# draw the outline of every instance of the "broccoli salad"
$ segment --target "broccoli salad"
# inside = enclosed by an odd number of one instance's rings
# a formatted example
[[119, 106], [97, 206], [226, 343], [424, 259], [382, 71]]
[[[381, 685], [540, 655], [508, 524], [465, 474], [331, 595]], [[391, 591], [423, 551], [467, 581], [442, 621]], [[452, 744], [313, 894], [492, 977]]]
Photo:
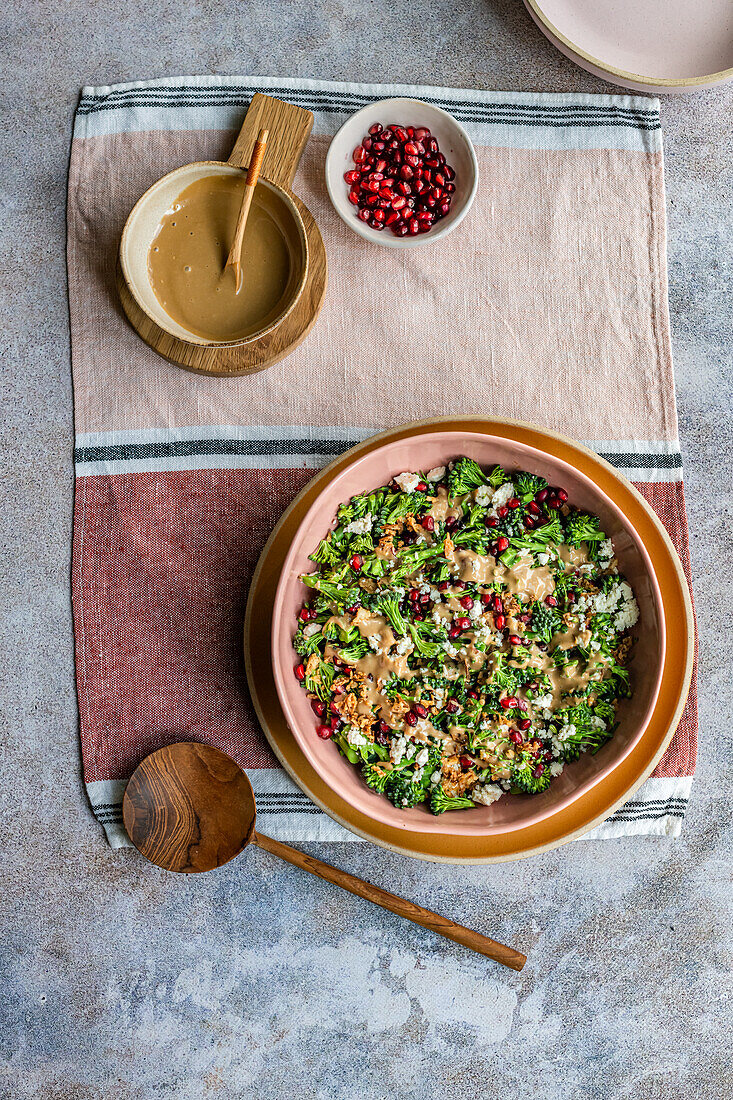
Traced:
[[426, 803], [433, 814], [491, 804], [505, 794], [540, 794], [581, 752], [595, 753], [613, 734], [617, 701], [631, 694], [626, 662], [639, 612], [631, 587], [619, 573], [613, 545], [601, 529], [598, 518], [571, 505], [566, 491], [531, 473], [482, 467], [462, 456], [444, 467], [398, 475], [390, 484], [356, 496], [338, 508], [335, 526], [310, 556], [317, 568], [300, 578], [313, 595], [300, 610], [293, 645], [300, 659], [294, 670], [315, 711], [318, 737], [334, 740], [342, 754], [359, 767], [366, 783], [401, 809]]

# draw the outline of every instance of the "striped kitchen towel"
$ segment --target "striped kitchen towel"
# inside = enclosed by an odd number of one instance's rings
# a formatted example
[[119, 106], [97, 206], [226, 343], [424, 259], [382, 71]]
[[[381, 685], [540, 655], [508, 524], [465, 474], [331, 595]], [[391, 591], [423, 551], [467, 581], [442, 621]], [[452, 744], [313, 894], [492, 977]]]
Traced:
[[[198, 77], [84, 89], [76, 116], [69, 177], [68, 253], [76, 438], [73, 592], [77, 678], [84, 774], [90, 801], [113, 847], [127, 843], [119, 808], [126, 780], [145, 753], [177, 739], [205, 739], [223, 748], [249, 769], [264, 831], [285, 840], [355, 840], [308, 801], [279, 768], [257, 724], [247, 696], [241, 650], [241, 630], [248, 585], [257, 557], [277, 517], [317, 469], [364, 436], [405, 421], [451, 413], [494, 414], [534, 421], [584, 440], [631, 478], [663, 520], [690, 575], [669, 333], [661, 133], [657, 100], [627, 96], [500, 93], [256, 78]], [[163, 173], [190, 160], [225, 159], [255, 91], [272, 94], [315, 111], [315, 126], [294, 185], [324, 232], [331, 279], [325, 307], [312, 334], [290, 358], [252, 377], [216, 380], [184, 372], [157, 357], [125, 322], [115, 291], [116, 246], [126, 215], [141, 193]], [[324, 191], [324, 160], [330, 137], [350, 113], [374, 99], [405, 94], [440, 104], [464, 123], [477, 147], [480, 184], [474, 207], [459, 229], [437, 246], [402, 253], [365, 244], [338, 221]], [[697, 754], [696, 699], [693, 687], [684, 717], [654, 776], [594, 835], [679, 834]]]

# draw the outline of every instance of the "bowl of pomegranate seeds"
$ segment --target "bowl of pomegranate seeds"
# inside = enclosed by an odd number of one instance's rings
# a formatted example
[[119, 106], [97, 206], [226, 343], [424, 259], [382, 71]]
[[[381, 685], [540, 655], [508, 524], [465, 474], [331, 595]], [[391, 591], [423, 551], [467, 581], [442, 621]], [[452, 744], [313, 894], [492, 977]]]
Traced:
[[447, 112], [431, 104], [408, 98], [395, 98], [374, 103], [354, 114], [340, 129], [331, 143], [326, 161], [326, 185], [332, 202], [341, 219], [361, 237], [395, 248], [407, 248], [436, 241], [451, 232], [466, 217], [477, 189], [477, 162], [474, 148], [464, 128]]

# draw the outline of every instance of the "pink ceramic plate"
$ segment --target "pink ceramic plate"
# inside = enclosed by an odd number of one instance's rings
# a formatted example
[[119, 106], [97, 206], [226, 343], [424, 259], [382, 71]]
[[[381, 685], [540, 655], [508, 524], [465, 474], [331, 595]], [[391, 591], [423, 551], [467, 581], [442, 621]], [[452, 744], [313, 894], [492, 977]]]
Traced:
[[[278, 696], [289, 727], [310, 764], [336, 793], [370, 818], [403, 830], [442, 834], [485, 835], [525, 828], [560, 810], [585, 793], [629, 755], [647, 727], [659, 690], [665, 652], [663, 612], [660, 591], [650, 559], [641, 541], [618, 508], [588, 477], [563, 461], [530, 446], [501, 438], [471, 433], [438, 431], [391, 442], [362, 456], [333, 479], [309, 509], [297, 531], [285, 561], [275, 597], [272, 626], [273, 673]], [[483, 466], [499, 463], [509, 470], [521, 468], [545, 477], [552, 484], [561, 484], [569, 493], [571, 502], [598, 515], [606, 532], [612, 537], [621, 569], [633, 587], [641, 613], [631, 667], [635, 695], [618, 707], [619, 726], [611, 741], [595, 756], [585, 756], [565, 769], [546, 792], [535, 797], [505, 796], [492, 806], [434, 816], [424, 806], [402, 811], [368, 788], [356, 768], [341, 756], [333, 742], [318, 739], [312, 707], [292, 671], [297, 660], [291, 644], [297, 613], [309, 591], [298, 578], [314, 567], [308, 556], [330, 529], [338, 506], [355, 494], [380, 486], [405, 470], [431, 469], [461, 454], [469, 455]]]
[[648, 92], [668, 93], [692, 91], [733, 80], [733, 6], [730, 0], [545, 0], [525, 0], [525, 4], [540, 29], [557, 48], [577, 64], [600, 77], [627, 88]]

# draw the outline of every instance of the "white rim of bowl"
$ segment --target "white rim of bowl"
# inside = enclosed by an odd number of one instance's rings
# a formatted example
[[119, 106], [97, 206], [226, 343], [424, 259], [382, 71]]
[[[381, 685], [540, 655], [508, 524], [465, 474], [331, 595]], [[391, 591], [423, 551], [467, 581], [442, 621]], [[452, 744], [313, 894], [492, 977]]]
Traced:
[[257, 341], [270, 333], [286, 319], [300, 300], [306, 284], [310, 260], [310, 253], [306, 231], [301, 214], [291, 196], [280, 186], [261, 176], [261, 182], [277, 192], [293, 214], [302, 244], [304, 260], [302, 272], [289, 307], [265, 328], [244, 339], [220, 342], [196, 338], [192, 332], [191, 339], [187, 339], [162, 324], [160, 319], [152, 315], [138, 295], [127, 266], [125, 249], [131, 223], [135, 214], [155, 189], [165, 181], [195, 166], [221, 168], [227, 168], [236, 172], [242, 172], [240, 168], [227, 162], [208, 160], [189, 163], [164, 174], [141, 195], [129, 213], [122, 232], [118, 251], [120, 266], [127, 287], [138, 306], [150, 321], [172, 338], [194, 347], [211, 348], [223, 348], [243, 346]]
[[[464, 127], [447, 111], [437, 105], [409, 97], [392, 97], [384, 100], [375, 100], [350, 116], [342, 125], [332, 139], [327, 153], [324, 172], [327, 191], [334, 210], [347, 226], [364, 239], [386, 247], [404, 249], [431, 244], [448, 235], [458, 226], [468, 213], [474, 201], [478, 185], [478, 164], [474, 146]], [[378, 106], [386, 106], [392, 104], [409, 104], [427, 108], [444, 116], [462, 137], [468, 151], [473, 171], [473, 182], [464, 202], [464, 206], [450, 224], [423, 234], [410, 237], [397, 237], [384, 231], [381, 233], [366, 225], [355, 216], [351, 218], [346, 216], [339, 206], [329, 176], [329, 166], [331, 162], [335, 143], [345, 129], [350, 126], [362, 115]], [[344, 183], [340, 173], [340, 183]]]

